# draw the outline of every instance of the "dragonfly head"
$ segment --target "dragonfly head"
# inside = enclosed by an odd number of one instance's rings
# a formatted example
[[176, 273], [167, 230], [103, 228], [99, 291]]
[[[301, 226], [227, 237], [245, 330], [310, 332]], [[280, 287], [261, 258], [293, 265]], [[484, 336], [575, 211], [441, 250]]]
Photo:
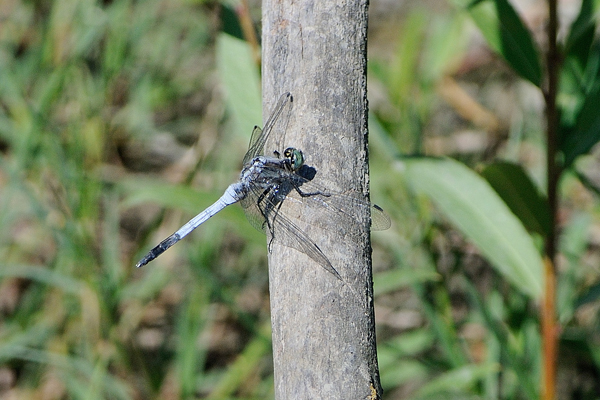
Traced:
[[296, 171], [301, 168], [304, 163], [304, 158], [303, 154], [301, 150], [294, 148], [290, 147], [285, 149], [283, 154], [285, 159], [289, 160], [291, 169], [294, 171]]

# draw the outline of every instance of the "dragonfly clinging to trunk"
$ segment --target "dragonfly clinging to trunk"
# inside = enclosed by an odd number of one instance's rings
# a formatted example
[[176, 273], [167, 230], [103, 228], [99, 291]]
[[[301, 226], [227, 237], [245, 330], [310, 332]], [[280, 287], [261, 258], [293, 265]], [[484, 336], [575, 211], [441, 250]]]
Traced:
[[[253, 226], [269, 235], [269, 251], [274, 240], [303, 252], [340, 280], [342, 279], [328, 258], [311, 238], [293, 222], [291, 217], [282, 208], [284, 202], [296, 202], [320, 208], [318, 212], [334, 213], [336, 218], [342, 218], [345, 223], [354, 224], [366, 210], [371, 212], [371, 229], [382, 230], [389, 228], [391, 220], [379, 207], [359, 198], [346, 195], [333, 193], [313, 182], [314, 169], [304, 165], [304, 156], [301, 150], [291, 147], [284, 149], [280, 148], [285, 136], [285, 131], [293, 103], [293, 98], [290, 93], [285, 93], [280, 98], [263, 129], [255, 127], [252, 134], [248, 151], [245, 155], [239, 181], [230, 185], [219, 199], [184, 225], [177, 231], [155, 247], [137, 263], [135, 267], [142, 267], [154, 259], [228, 205], [240, 202], [248, 219]], [[266, 142], [273, 135], [278, 135], [275, 141], [278, 148], [269, 156], [264, 154]]]

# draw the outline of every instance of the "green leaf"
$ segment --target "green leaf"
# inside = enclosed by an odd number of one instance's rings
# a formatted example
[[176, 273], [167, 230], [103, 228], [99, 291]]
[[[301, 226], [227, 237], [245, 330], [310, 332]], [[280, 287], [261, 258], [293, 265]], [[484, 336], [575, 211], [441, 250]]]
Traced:
[[560, 92], [557, 98], [561, 111], [561, 124], [570, 127], [574, 126], [577, 114], [580, 110], [587, 96], [595, 90], [598, 84], [598, 72], [600, 68], [600, 53], [598, 49], [598, 43], [595, 39], [596, 24], [593, 15], [593, 5], [591, 0], [583, 0], [581, 6], [580, 13], [570, 28], [568, 37], [566, 41], [559, 83]]
[[528, 231], [536, 232], [543, 236], [547, 235], [550, 229], [550, 217], [548, 205], [546, 199], [539, 191], [522, 167], [518, 165], [506, 162], [498, 162], [485, 167], [481, 174], [498, 194], [511, 210], [520, 220]]
[[262, 122], [262, 102], [258, 69], [253, 60], [250, 46], [245, 42], [226, 34], [220, 34], [217, 40], [217, 64], [219, 72], [227, 97], [227, 102], [234, 116], [236, 122], [238, 134], [249, 139], [253, 127]]
[[427, 379], [427, 372], [428, 374], [427, 366], [422, 362], [416, 361], [412, 359], [403, 359], [401, 360], [395, 360], [394, 364], [388, 367], [381, 368], [381, 383], [384, 391], [392, 390], [403, 384], [421, 381]]
[[448, 393], [462, 393], [465, 395], [478, 383], [491, 374], [497, 373], [500, 369], [500, 364], [486, 364], [480, 365], [473, 364], [457, 368], [449, 371], [431, 380], [417, 391], [415, 398], [432, 398], [432, 396], [440, 396], [435, 398], [448, 398], [440, 395]]
[[440, 18], [436, 19], [434, 24], [431, 24], [428, 34], [428, 44], [422, 49], [418, 50], [424, 53], [424, 61], [422, 64], [423, 75], [430, 81], [436, 81], [446, 74], [453, 74], [463, 61], [467, 46], [469, 42], [466, 37], [468, 32], [467, 26], [470, 26], [468, 16], [463, 13], [453, 13], [447, 18]]
[[541, 85], [541, 69], [539, 61], [539, 55], [530, 32], [524, 25], [511, 4], [506, 0], [494, 0], [501, 24], [500, 25], [500, 34], [502, 46], [501, 54], [509, 63], [521, 77], [528, 80], [538, 87]]
[[119, 188], [124, 195], [123, 206], [127, 208], [140, 204], [147, 203], [154, 203], [160, 205], [161, 207], [182, 209], [190, 213], [194, 213], [205, 208], [215, 201], [220, 197], [219, 191], [208, 192], [196, 190], [188, 186], [181, 185], [177, 185], [149, 179], [123, 179], [119, 184]]
[[429, 348], [435, 344], [435, 338], [430, 329], [425, 328], [405, 332], [387, 340], [380, 346], [382, 350], [385, 349], [392, 349], [397, 357], [404, 357], [410, 355], [417, 355], [420, 353], [424, 352]]
[[490, 1], [453, 0], [451, 0], [454, 5], [459, 8], [464, 9], [468, 12], [471, 18], [481, 32], [491, 49], [497, 53], [501, 54], [501, 45], [499, 29], [498, 30], [499, 23], [496, 10], [493, 3]]
[[235, 10], [233, 9], [232, 4], [227, 4], [226, 2], [222, 2], [220, 5], [221, 30], [227, 34], [233, 37], [241, 40], [244, 38], [244, 34], [242, 28], [240, 24], [240, 19]]
[[[508, 0], [493, 0], [495, 7], [491, 7], [489, 1], [474, 1], [467, 5], [469, 13], [480, 30], [491, 48], [502, 56], [521, 77], [540, 87], [542, 75], [538, 51], [534, 43], [532, 36]], [[455, 0], [454, 4], [464, 5], [465, 0]]]
[[57, 288], [72, 294], [79, 294], [82, 289], [82, 283], [72, 277], [46, 267], [33, 265], [25, 265], [5, 264], [0, 267], [0, 278], [16, 277], [30, 280]]
[[559, 320], [564, 323], [571, 321], [577, 307], [581, 305], [580, 301], [585, 300], [584, 297], [577, 299], [582, 293], [582, 289], [580, 283], [580, 274], [585, 262], [585, 254], [588, 252], [590, 231], [593, 225], [594, 216], [587, 212], [576, 212], [569, 217], [569, 222], [562, 228], [559, 251], [564, 257], [566, 261], [561, 268], [561, 277], [558, 283], [556, 299], [556, 307]]
[[413, 101], [413, 85], [417, 80], [416, 76], [418, 68], [418, 63], [427, 25], [426, 24], [426, 15], [421, 12], [412, 12], [408, 16], [399, 35], [401, 39], [398, 44], [395, 56], [389, 70], [389, 92], [396, 104], [402, 104]]
[[538, 299], [542, 292], [542, 260], [532, 240], [519, 220], [484, 179], [460, 163], [450, 159], [412, 159], [406, 161], [406, 173], [408, 180], [413, 188], [429, 197], [464, 235], [474, 243], [480, 251], [500, 273], [517, 288], [534, 299]]
[[373, 276], [374, 284], [374, 295], [377, 296], [419, 283], [440, 280], [440, 276], [435, 271], [416, 269], [396, 269], [391, 271], [381, 272]]
[[565, 48], [565, 59], [561, 83], [561, 100], [562, 115], [560, 131], [561, 143], [561, 149], [564, 155], [564, 165], [567, 169], [573, 164], [578, 156], [588, 153], [600, 139], [600, 119], [597, 110], [600, 99], [600, 89], [598, 85], [600, 68], [599, 45], [595, 38], [596, 25], [594, 15], [594, 5], [592, 0], [583, 0], [579, 14], [571, 26]]
[[594, 38], [596, 25], [593, 16], [593, 0], [582, 0], [580, 11], [578, 16], [571, 26], [565, 46], [565, 53], [566, 57], [575, 57], [584, 69], [587, 61]]
[[198, 285], [195, 285], [189, 289], [188, 297], [185, 303], [181, 305], [181, 310], [177, 318], [177, 335], [178, 339], [175, 344], [176, 351], [175, 364], [177, 368], [181, 394], [181, 398], [193, 398], [196, 390], [197, 377], [200, 373], [199, 368], [204, 363], [206, 355], [206, 350], [202, 347], [197, 345], [196, 339], [206, 328], [209, 306], [209, 301], [208, 290]]
[[594, 302], [597, 302], [600, 297], [600, 283], [597, 283], [589, 288], [587, 292], [577, 299], [577, 300], [575, 304], [575, 308], [578, 308], [586, 304]]
[[569, 127], [561, 126], [560, 136], [564, 138], [560, 145], [564, 155], [564, 167], [569, 168], [578, 156], [588, 153], [600, 139], [600, 114], [597, 107], [600, 103], [600, 89], [596, 88], [596, 90], [587, 96], [581, 109], [577, 115], [574, 127]]

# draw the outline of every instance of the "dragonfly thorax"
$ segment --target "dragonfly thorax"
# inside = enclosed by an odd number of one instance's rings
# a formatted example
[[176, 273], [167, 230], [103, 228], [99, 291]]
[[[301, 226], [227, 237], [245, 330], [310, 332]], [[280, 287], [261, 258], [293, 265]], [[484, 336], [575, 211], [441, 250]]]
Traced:
[[282, 174], [289, 170], [291, 161], [286, 158], [282, 159], [272, 157], [258, 156], [250, 161], [242, 170], [240, 177], [240, 182], [247, 190], [251, 186], [266, 189], [278, 183], [283, 179]]
[[265, 167], [268, 163], [269, 159], [263, 156], [257, 156], [250, 161], [242, 170], [240, 176], [240, 181], [245, 184], [248, 184], [254, 181], [259, 180], [262, 172]]
[[284, 150], [284, 158], [289, 162], [291, 170], [296, 171], [301, 168], [304, 163], [304, 158], [303, 154], [301, 150], [295, 148], [289, 147]]

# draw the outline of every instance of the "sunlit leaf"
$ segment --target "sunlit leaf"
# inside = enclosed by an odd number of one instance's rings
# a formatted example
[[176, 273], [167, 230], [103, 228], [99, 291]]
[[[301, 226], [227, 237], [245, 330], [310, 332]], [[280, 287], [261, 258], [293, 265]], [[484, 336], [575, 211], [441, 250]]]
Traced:
[[396, 269], [395, 270], [379, 273], [374, 276], [374, 294], [377, 296], [389, 292], [397, 290], [403, 287], [407, 287], [416, 283], [439, 280], [440, 276], [436, 272], [428, 270]]
[[427, 367], [421, 362], [416, 361], [412, 359], [407, 359], [403, 360], [397, 360], [394, 364], [385, 367], [381, 369], [381, 383], [384, 391], [410, 382], [421, 381], [427, 377]]
[[427, 27], [425, 14], [420, 12], [414, 12], [409, 14], [404, 24], [402, 24], [402, 30], [399, 34], [400, 39], [396, 51], [394, 59], [390, 66], [389, 73], [389, 92], [396, 104], [401, 104], [412, 101], [412, 89], [413, 83], [417, 81], [415, 77], [421, 49], [425, 33]]
[[418, 191], [428, 196], [454, 225], [473, 243], [498, 271], [502, 275], [522, 292], [536, 299], [542, 294], [542, 263], [541, 258], [532, 240], [519, 220], [484, 179], [463, 165], [451, 159], [412, 159], [406, 161], [406, 175], [411, 185]]
[[220, 34], [217, 40], [217, 63], [221, 78], [227, 97], [227, 103], [230, 107], [238, 128], [238, 134], [248, 138], [253, 126], [262, 124], [262, 106], [259, 71], [252, 57], [252, 51], [247, 43], [226, 34]]
[[191, 187], [182, 185], [175, 185], [159, 181], [147, 179], [123, 179], [119, 184], [119, 186], [126, 196], [122, 204], [126, 207], [130, 207], [144, 203], [154, 203], [169, 208], [174, 208], [183, 209], [191, 213], [198, 212], [205, 208], [220, 197], [219, 192], [205, 192], [199, 191]]
[[466, 37], [468, 33], [467, 25], [468, 17], [463, 13], [457, 13], [449, 18], [438, 21], [430, 26], [429, 40], [425, 48], [418, 50], [426, 53], [424, 55], [425, 61], [422, 66], [424, 75], [432, 81], [436, 81], [446, 74], [452, 74], [462, 64], [469, 42]]
[[461, 392], [468, 393], [469, 389], [475, 385], [486, 377], [499, 371], [500, 366], [495, 364], [486, 364], [482, 365], [473, 364], [462, 367], [446, 372], [431, 380], [417, 391], [415, 398], [430, 398], [434, 395], [442, 396], [438, 398], [448, 398], [443, 394], [450, 393], [459, 393]]

